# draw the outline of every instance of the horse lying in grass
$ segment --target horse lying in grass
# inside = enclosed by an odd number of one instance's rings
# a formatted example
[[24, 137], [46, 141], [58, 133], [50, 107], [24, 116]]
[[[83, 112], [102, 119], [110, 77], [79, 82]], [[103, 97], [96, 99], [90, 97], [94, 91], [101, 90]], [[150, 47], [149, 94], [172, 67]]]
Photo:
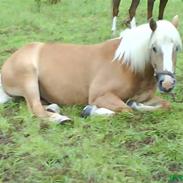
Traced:
[[108, 40], [102, 43], [93, 45], [82, 45], [51, 43], [33, 43], [25, 46], [14, 53], [4, 64], [1, 71], [1, 80], [2, 82], [0, 94], [0, 102], [5, 103], [13, 96], [20, 96], [24, 97], [30, 110], [35, 116], [52, 120], [61, 123], [71, 119], [68, 117], [60, 114], [52, 107], [55, 105], [47, 106], [43, 106], [40, 99], [43, 99], [50, 104], [54, 103], [60, 105], [85, 104], [86, 106], [83, 111], [83, 115], [111, 115], [117, 112], [131, 111], [132, 109], [139, 110], [153, 110], [161, 108], [165, 109], [171, 107], [169, 102], [154, 95], [157, 87], [163, 92], [169, 92], [175, 87], [175, 76], [174, 76], [176, 61], [176, 55], [182, 46], [180, 36], [177, 30], [178, 22], [178, 16], [175, 16], [171, 22], [164, 20], [155, 22], [152, 18], [149, 23], [138, 26], [124, 31], [119, 38]]
[[[119, 12], [119, 7], [121, 0], [112, 0], [113, 11], [112, 12], [113, 17], [112, 24], [112, 31], [115, 32], [116, 30], [117, 17]], [[127, 19], [123, 22], [127, 25], [129, 25], [133, 17], [135, 17], [136, 10], [139, 4], [140, 0], [132, 0], [129, 10], [129, 15]], [[156, 0], [147, 0], [147, 20], [149, 20], [152, 16], [153, 12], [154, 2]], [[159, 13], [158, 18], [159, 20], [163, 19], [164, 10], [168, 1], [169, 0], [160, 0], [159, 7]]]

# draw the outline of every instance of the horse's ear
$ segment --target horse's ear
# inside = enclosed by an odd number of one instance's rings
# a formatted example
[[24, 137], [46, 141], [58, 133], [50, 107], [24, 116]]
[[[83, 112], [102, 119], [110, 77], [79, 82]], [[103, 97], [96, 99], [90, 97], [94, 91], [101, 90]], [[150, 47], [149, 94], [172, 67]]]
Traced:
[[176, 16], [174, 16], [172, 20], [172, 24], [177, 28], [179, 24], [179, 18], [177, 14]]
[[150, 18], [149, 21], [149, 25], [152, 31], [154, 32], [156, 30], [157, 26], [156, 21], [152, 18]]

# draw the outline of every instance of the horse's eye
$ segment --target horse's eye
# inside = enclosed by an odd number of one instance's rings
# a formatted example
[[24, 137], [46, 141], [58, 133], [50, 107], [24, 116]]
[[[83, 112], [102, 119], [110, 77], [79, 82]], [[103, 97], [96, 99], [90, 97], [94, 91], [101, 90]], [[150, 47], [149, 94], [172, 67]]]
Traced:
[[156, 47], [152, 47], [152, 50], [156, 53], [157, 52], [157, 48]]

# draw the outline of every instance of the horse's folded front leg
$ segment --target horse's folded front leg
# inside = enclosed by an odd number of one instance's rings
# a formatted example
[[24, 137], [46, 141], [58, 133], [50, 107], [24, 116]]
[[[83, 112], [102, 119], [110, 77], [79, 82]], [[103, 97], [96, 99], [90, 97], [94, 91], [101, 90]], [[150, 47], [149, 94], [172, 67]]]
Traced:
[[106, 93], [105, 95], [99, 96], [94, 99], [91, 98], [89, 102], [89, 105], [85, 107], [82, 113], [82, 116], [99, 115], [112, 115], [116, 113], [114, 112], [130, 112], [131, 110], [131, 108], [124, 103], [118, 96], [112, 93]]
[[144, 103], [144, 104], [149, 105], [155, 106], [157, 105], [160, 107], [158, 108], [166, 109], [170, 109], [171, 107], [171, 106], [170, 102], [166, 100], [161, 98], [162, 97], [156, 96], [153, 97], [145, 102]]
[[152, 111], [160, 109], [170, 109], [171, 104], [167, 101], [159, 97], [155, 96], [154, 97], [147, 101], [143, 103], [135, 102], [137, 101], [131, 100], [127, 101], [127, 105], [133, 109], [135, 110], [142, 111]]

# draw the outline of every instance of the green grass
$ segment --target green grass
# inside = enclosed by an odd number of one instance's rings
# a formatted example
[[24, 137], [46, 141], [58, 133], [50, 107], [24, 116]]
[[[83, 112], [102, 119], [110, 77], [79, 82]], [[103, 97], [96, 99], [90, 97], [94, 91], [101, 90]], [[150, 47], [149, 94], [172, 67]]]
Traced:
[[[63, 106], [62, 111], [73, 118], [74, 123], [65, 125], [56, 125], [44, 120], [37, 119], [31, 115], [28, 111], [24, 100], [17, 100], [0, 106], [0, 182], [7, 183], [151, 183], [164, 183], [169, 181], [171, 175], [183, 175], [183, 97], [182, 93], [183, 89], [183, 53], [178, 56], [177, 74], [176, 101], [173, 101], [170, 96], [163, 96], [172, 102], [172, 109], [169, 111], [160, 111], [148, 113], [134, 112], [130, 114], [119, 114], [114, 117], [107, 118], [101, 117], [95, 117], [84, 119], [79, 116], [83, 106]], [[56, 41], [78, 43], [96, 43], [111, 38], [111, 0], [102, 1], [82, 0], [62, 0], [58, 5], [50, 5], [43, 1], [39, 12], [34, 0], [0, 0], [0, 65], [18, 48], [29, 42], [38, 41]], [[165, 18], [170, 20], [177, 13], [180, 18], [180, 32], [183, 36], [183, 2], [180, 0], [169, 0], [165, 13]], [[138, 23], [142, 23], [146, 21], [146, 2], [142, 1], [137, 12], [137, 19]], [[130, 1], [122, 1], [118, 26], [119, 33], [122, 28], [119, 22], [126, 16]], [[157, 18], [158, 1], [156, 1], [154, 14]]]

